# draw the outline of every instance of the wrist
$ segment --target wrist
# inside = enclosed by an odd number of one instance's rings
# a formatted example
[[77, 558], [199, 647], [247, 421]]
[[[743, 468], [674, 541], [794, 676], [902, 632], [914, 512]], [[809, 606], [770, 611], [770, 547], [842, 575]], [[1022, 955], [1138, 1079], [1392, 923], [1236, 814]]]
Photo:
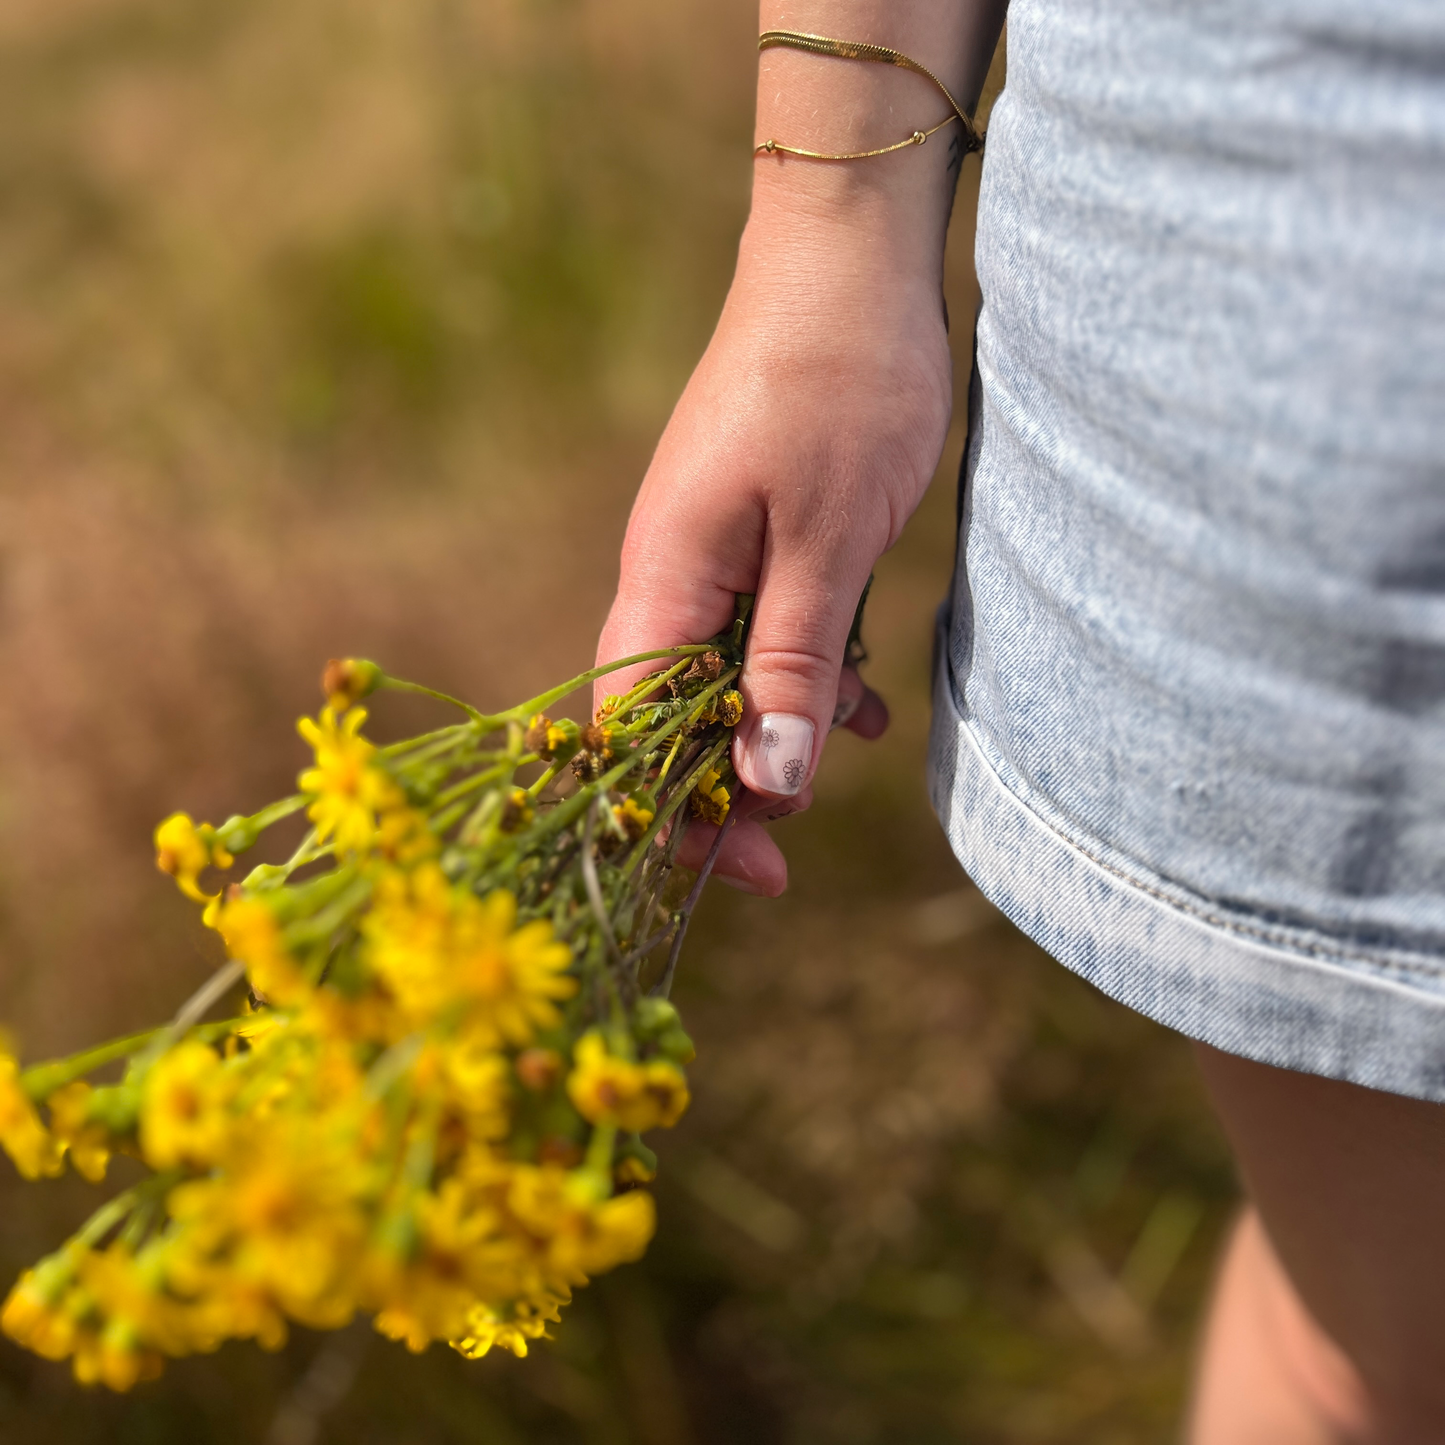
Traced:
[[941, 319], [945, 222], [940, 216], [934, 225], [915, 197], [888, 189], [820, 187], [795, 174], [777, 178], [789, 188], [770, 195], [756, 194], [741, 241], [729, 305], [754, 302], [796, 317], [826, 316], [842, 331], [865, 319], [884, 322], [891, 316], [912, 326], [921, 314]]
[[833, 270], [854, 268], [880, 285], [925, 283], [936, 292], [942, 283], [944, 252], [956, 172], [950, 169], [950, 136], [946, 130], [922, 145], [885, 156], [835, 163], [767, 154], [756, 157], [750, 215], [740, 247], [740, 268], [793, 258]]
[[740, 268], [767, 257], [803, 256], [821, 265], [861, 266], [890, 281], [924, 280], [934, 287], [940, 286], [952, 186], [935, 157], [922, 157], [927, 145], [889, 156], [854, 162], [821, 162], [764, 155], [756, 160], [751, 209], [740, 249]]

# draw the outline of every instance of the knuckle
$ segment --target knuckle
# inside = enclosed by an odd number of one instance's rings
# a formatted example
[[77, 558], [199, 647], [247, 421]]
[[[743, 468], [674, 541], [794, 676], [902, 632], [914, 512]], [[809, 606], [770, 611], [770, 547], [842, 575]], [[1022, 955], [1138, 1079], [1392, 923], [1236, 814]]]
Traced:
[[749, 649], [748, 660], [749, 681], [755, 686], [760, 679], [787, 679], [808, 689], [836, 688], [840, 659], [822, 651], [809, 648], [755, 647]]

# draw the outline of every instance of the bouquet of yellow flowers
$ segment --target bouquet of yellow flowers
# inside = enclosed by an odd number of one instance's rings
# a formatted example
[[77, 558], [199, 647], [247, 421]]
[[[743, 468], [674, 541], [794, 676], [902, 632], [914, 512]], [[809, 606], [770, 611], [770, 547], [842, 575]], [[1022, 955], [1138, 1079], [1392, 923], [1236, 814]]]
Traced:
[[[322, 681], [328, 705], [298, 726], [315, 755], [294, 796], [213, 827], [178, 812], [156, 828], [157, 859], [224, 942], [228, 960], [167, 1025], [28, 1069], [0, 1050], [0, 1144], [28, 1179], [75, 1170], [101, 1182], [113, 1154], [133, 1155], [145, 1173], [14, 1285], [0, 1316], [6, 1334], [49, 1359], [71, 1359], [76, 1378], [122, 1390], [159, 1372], [163, 1357], [212, 1350], [233, 1337], [278, 1347], [290, 1321], [327, 1330], [369, 1312], [379, 1330], [418, 1351], [438, 1339], [473, 1357], [499, 1344], [521, 1356], [588, 1278], [640, 1256], [654, 1231], [653, 1155], [638, 1136], [677, 1120], [690, 1100], [683, 1069], [694, 1051], [667, 996], [687, 922], [720, 845], [736, 785], [729, 764], [747, 604], [729, 635], [595, 668], [513, 709], [489, 715], [356, 659], [330, 663]], [[385, 747], [367, 739], [362, 699], [382, 688], [426, 693], [461, 708], [463, 720]], [[564, 695], [614, 670], [651, 660], [664, 664], [581, 724], [547, 714]], [[310, 825], [286, 862], [258, 864], [240, 881], [207, 892], [207, 870], [226, 870], [269, 829], [301, 813]], [[725, 825], [687, 898], [670, 881], [679, 841], [691, 817]], [[92, 1082], [92, 1075], [120, 1063], [118, 1082]]]

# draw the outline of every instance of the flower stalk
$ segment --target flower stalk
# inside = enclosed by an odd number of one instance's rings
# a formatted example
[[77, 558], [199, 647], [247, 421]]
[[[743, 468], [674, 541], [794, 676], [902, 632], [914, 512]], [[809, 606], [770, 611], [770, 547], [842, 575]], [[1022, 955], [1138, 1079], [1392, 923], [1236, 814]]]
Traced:
[[[720, 639], [637, 654], [586, 672], [496, 714], [353, 658], [327, 665], [322, 710], [297, 725], [313, 756], [293, 795], [215, 827], [175, 813], [157, 828], [158, 861], [216, 934], [224, 962], [169, 1023], [26, 1069], [0, 1051], [0, 1145], [31, 1179], [74, 1168], [98, 1182], [117, 1151], [136, 1156], [150, 1172], [16, 1283], [0, 1312], [4, 1332], [50, 1359], [71, 1359], [77, 1378], [126, 1390], [174, 1358], [246, 1337], [275, 1348], [292, 1324], [339, 1329], [360, 1312], [415, 1351], [442, 1340], [472, 1358], [499, 1346], [524, 1356], [581, 1285], [643, 1251], [655, 1227], [652, 1198], [642, 1187], [657, 1163], [637, 1134], [674, 1123], [689, 1101], [683, 1069], [693, 1049], [665, 995], [689, 919], [724, 836], [680, 907], [667, 905], [680, 838], [694, 817], [725, 825], [736, 786], [727, 758], [743, 702], [732, 686], [741, 664], [745, 615]], [[366, 736], [364, 698], [395, 690], [460, 708], [465, 719], [380, 748]], [[545, 715], [560, 698], [611, 672], [647, 662], [661, 664], [581, 724]], [[262, 863], [231, 881], [236, 861], [275, 826], [304, 811], [310, 828], [283, 864]], [[671, 944], [665, 973], [649, 994], [642, 972], [661, 945]], [[124, 1066], [118, 1083], [91, 1082], [106, 1065]], [[233, 1016], [203, 1023], [226, 1000]]]

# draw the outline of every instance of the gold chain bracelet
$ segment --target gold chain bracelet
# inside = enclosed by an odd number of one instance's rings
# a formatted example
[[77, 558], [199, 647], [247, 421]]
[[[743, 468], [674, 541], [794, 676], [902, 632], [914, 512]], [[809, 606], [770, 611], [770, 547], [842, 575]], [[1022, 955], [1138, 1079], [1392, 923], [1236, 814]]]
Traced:
[[820, 161], [844, 161], [871, 158], [925, 143], [928, 137], [956, 121], [962, 125], [965, 138], [964, 154], [983, 149], [984, 137], [942, 81], [922, 64], [891, 48], [867, 42], [843, 41], [802, 32], [770, 30], [759, 35], [759, 51], [775, 47], [786, 47], [826, 56], [886, 64], [913, 71], [929, 80], [947, 100], [953, 113], [927, 130], [916, 130], [906, 139], [877, 149], [845, 153], [819, 152], [786, 145], [773, 139], [768, 139], [755, 147], [755, 154], [783, 154]]

